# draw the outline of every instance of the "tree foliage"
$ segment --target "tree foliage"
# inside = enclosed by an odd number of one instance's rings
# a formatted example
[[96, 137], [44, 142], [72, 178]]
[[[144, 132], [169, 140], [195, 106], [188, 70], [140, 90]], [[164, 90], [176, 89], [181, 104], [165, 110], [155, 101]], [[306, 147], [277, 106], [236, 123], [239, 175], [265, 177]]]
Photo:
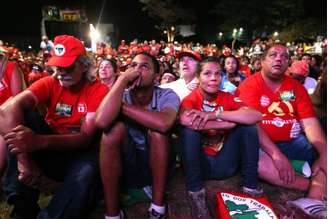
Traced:
[[143, 10], [147, 12], [150, 17], [153, 18], [163, 25], [167, 25], [183, 23], [189, 23], [195, 20], [196, 20], [196, 18], [191, 8], [183, 8], [180, 6], [175, 2], [171, 0], [140, 0], [140, 2], [144, 4]]
[[232, 1], [219, 1], [213, 8], [211, 12], [220, 16], [223, 21], [219, 28], [220, 31], [225, 32], [231, 32], [233, 28], [243, 27], [246, 31], [249, 37], [252, 36], [256, 36], [263, 32], [271, 33], [273, 31], [281, 29], [290, 25], [303, 16], [304, 16], [304, 0], [281, 0], [277, 1], [259, 0], [249, 0], [245, 1], [241, 0], [236, 0]]
[[305, 41], [311, 41], [315, 40], [318, 35], [325, 36], [326, 36], [326, 25], [327, 25], [325, 21], [321, 19], [302, 19], [282, 29], [282, 30], [279, 35], [279, 39], [283, 42], [291, 42], [296, 40]]

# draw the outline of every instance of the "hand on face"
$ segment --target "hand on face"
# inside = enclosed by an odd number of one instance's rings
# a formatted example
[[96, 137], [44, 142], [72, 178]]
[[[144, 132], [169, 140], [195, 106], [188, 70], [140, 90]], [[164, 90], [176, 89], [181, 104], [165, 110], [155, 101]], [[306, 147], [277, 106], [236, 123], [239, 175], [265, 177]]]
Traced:
[[121, 74], [120, 75], [127, 79], [128, 82], [127, 87], [128, 89], [132, 89], [136, 88], [141, 85], [140, 84], [142, 79], [142, 75], [141, 72], [133, 68], [128, 68], [125, 72], [121, 72]]

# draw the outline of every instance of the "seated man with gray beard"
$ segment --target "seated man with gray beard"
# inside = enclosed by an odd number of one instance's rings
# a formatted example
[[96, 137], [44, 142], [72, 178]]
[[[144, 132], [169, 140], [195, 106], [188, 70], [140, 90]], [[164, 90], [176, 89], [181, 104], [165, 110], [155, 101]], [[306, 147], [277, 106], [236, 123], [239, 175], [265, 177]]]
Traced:
[[[86, 55], [86, 50], [81, 41], [72, 36], [62, 35], [55, 38], [54, 42], [55, 46], [52, 56], [47, 65], [56, 67], [56, 76], [49, 76], [41, 79], [0, 107], [0, 133], [4, 138], [8, 147], [8, 171], [5, 179], [4, 188], [8, 204], [13, 205], [12, 217], [29, 219], [40, 218], [58, 218], [77, 219], [82, 217], [94, 199], [95, 191], [99, 182], [98, 153], [95, 135], [96, 129], [94, 125], [95, 111], [108, 90], [107, 86], [92, 78], [90, 70], [92, 63]], [[37, 204], [41, 179], [43, 175], [62, 183], [53, 196], [47, 207], [41, 210]], [[41, 105], [45, 105], [47, 109], [45, 120], [41, 123], [31, 111]]]

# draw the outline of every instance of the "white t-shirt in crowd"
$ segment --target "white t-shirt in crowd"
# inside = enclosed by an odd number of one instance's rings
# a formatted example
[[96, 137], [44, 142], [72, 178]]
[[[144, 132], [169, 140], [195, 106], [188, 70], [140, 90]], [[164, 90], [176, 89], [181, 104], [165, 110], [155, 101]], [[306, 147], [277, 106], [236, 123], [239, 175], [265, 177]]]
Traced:
[[190, 94], [193, 89], [197, 87], [198, 87], [199, 83], [198, 79], [195, 77], [194, 79], [187, 84], [183, 78], [181, 78], [177, 80], [166, 84], [160, 85], [161, 88], [169, 88], [171, 89], [179, 96], [180, 100], [180, 101], [185, 97]]
[[317, 85], [317, 81], [314, 78], [310, 77], [306, 77], [303, 85], [305, 87], [309, 94], [313, 94], [314, 91]]

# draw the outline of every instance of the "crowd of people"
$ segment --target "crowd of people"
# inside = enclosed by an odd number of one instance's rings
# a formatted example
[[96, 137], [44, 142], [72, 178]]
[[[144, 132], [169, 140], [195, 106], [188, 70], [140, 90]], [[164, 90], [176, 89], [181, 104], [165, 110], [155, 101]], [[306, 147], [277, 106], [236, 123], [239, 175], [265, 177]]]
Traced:
[[[123, 39], [117, 49], [102, 43], [98, 45], [96, 53], [88, 52], [81, 40], [69, 35], [61, 35], [54, 38], [53, 42], [46, 37], [42, 38], [39, 53], [26, 52], [0, 44], [0, 175], [4, 178], [3, 189], [7, 198], [7, 203], [13, 205], [12, 218], [80, 218], [96, 204], [99, 191], [105, 197], [105, 219], [121, 219], [125, 217], [120, 204], [120, 194], [123, 188], [147, 188], [151, 202], [147, 215], [148, 218], [164, 218], [166, 213], [165, 194], [167, 183], [173, 178], [177, 150], [185, 174], [187, 194], [194, 218], [207, 219], [213, 218], [207, 206], [204, 180], [229, 178], [240, 170], [242, 178], [242, 192], [251, 196], [260, 196], [265, 194], [259, 183], [260, 179], [275, 185], [307, 192], [306, 197], [295, 200], [290, 200], [289, 204], [301, 209], [310, 216], [326, 217], [327, 168], [326, 115], [326, 83], [327, 65], [325, 40], [321, 45], [321, 50], [315, 49], [308, 54], [301, 49], [301, 45], [276, 43], [272, 40], [265, 41], [257, 40], [249, 47], [242, 47], [235, 51], [226, 46], [219, 48], [214, 44], [168, 43], [152, 41], [139, 43], [136, 39], [128, 45]], [[45, 179], [60, 183], [46, 208], [40, 209], [38, 202], [40, 185]], [[305, 161], [311, 166], [312, 174], [310, 178], [297, 174], [292, 165], [293, 160]]]

